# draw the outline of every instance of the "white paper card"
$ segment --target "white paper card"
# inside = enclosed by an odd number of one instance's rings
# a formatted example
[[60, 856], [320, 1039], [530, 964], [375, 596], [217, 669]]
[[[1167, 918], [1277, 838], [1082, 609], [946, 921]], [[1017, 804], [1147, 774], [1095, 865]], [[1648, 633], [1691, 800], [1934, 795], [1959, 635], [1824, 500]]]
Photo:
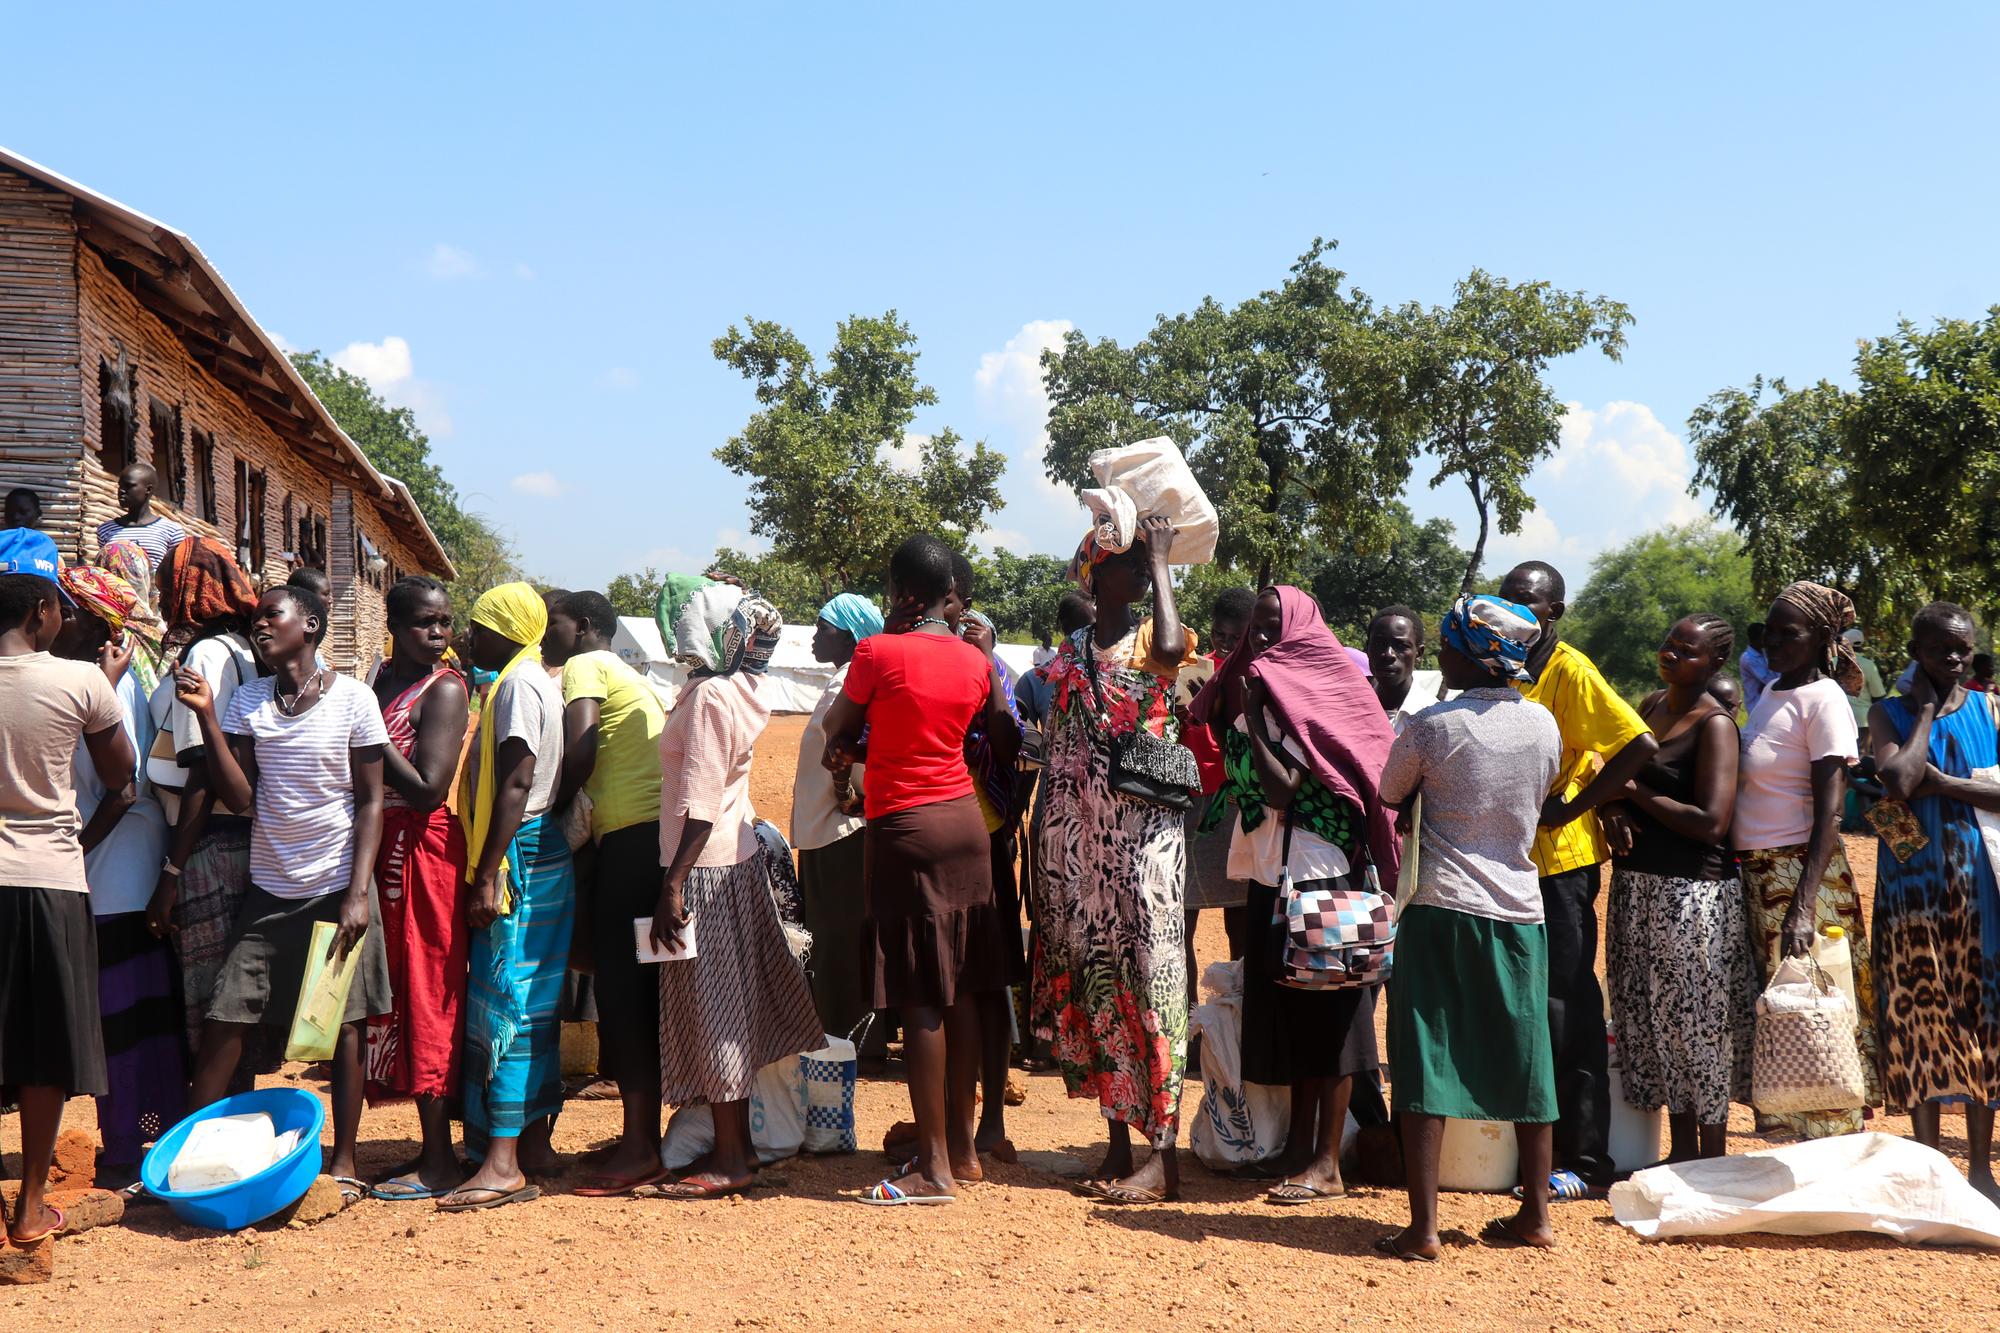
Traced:
[[637, 960], [642, 963], [655, 963], [693, 959], [697, 957], [694, 920], [690, 919], [680, 934], [678, 946], [668, 949], [656, 947], [651, 937], [653, 917], [634, 918], [634, 929]]

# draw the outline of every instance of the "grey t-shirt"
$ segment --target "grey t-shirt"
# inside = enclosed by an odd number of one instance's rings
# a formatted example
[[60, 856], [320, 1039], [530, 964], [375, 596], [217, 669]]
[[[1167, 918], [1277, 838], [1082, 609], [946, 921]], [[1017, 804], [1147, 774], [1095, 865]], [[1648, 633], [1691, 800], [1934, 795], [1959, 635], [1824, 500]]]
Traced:
[[1472, 689], [1414, 715], [1394, 742], [1381, 779], [1381, 798], [1399, 803], [1421, 787], [1423, 802], [1417, 889], [1411, 901], [1511, 923], [1538, 924], [1545, 920], [1539, 881], [1531, 855], [1542, 806], [1559, 770], [1562, 737], [1550, 711], [1510, 687]]
[[525, 740], [534, 758], [534, 773], [523, 817], [528, 820], [548, 812], [559, 780], [563, 751], [563, 704], [558, 683], [532, 662], [508, 675], [495, 689], [489, 705], [495, 710], [495, 747], [516, 736]]

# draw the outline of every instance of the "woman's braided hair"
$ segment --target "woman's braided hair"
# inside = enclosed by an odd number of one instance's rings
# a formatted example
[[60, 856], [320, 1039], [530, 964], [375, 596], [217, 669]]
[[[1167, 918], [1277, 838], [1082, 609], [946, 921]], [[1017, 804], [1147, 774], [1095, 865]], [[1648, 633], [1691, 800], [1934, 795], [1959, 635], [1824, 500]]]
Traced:
[[1727, 663], [1733, 650], [1734, 638], [1733, 626], [1727, 618], [1712, 612], [1699, 612], [1686, 617], [1687, 621], [1705, 634], [1711, 649], [1717, 654], [1717, 673]]

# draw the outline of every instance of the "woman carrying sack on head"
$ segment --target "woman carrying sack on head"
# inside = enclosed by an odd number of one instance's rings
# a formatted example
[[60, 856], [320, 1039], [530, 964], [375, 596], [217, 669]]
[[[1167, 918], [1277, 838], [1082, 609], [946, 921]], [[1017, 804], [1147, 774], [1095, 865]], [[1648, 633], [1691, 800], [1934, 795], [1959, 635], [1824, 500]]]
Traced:
[[[1111, 1144], [1086, 1189], [1107, 1202], [1145, 1205], [1179, 1197], [1175, 1143], [1189, 1027], [1184, 948], [1185, 815], [1199, 778], [1184, 747], [1189, 780], [1176, 807], [1114, 787], [1118, 759], [1148, 740], [1161, 747], [1175, 739], [1172, 698], [1178, 672], [1197, 659], [1195, 636], [1178, 619], [1168, 564], [1174, 526], [1157, 514], [1140, 524], [1134, 545], [1120, 553], [1103, 549], [1094, 530], [1081, 544], [1071, 570], [1096, 601], [1097, 622], [1073, 635], [1047, 669], [1053, 692], [1047, 727], [1047, 759], [1032, 972], [1035, 1035], [1051, 1039], [1070, 1097], [1096, 1097], [1111, 1126]], [[1130, 1142], [1133, 1128], [1156, 1150], [1143, 1167], [1137, 1167]], [[1145, 618], [1134, 607], [1151, 591], [1154, 615]]]
[[1316, 600], [1295, 587], [1277, 585], [1261, 592], [1240, 645], [1194, 703], [1194, 718], [1208, 723], [1222, 747], [1227, 771], [1223, 794], [1238, 807], [1228, 863], [1228, 878], [1248, 880], [1249, 947], [1244, 958], [1242, 1073], [1245, 1082], [1291, 1087], [1290, 1137], [1283, 1153], [1261, 1173], [1284, 1178], [1266, 1196], [1274, 1204], [1302, 1204], [1342, 1195], [1339, 1144], [1357, 1077], [1374, 1084], [1378, 1067], [1374, 1022], [1378, 985], [1309, 991], [1283, 985], [1289, 922], [1273, 914], [1285, 878], [1298, 888], [1362, 889], [1371, 862], [1384, 885], [1395, 883], [1399, 854], [1392, 814], [1379, 801], [1380, 772], [1395, 736], [1367, 680], [1325, 624]]

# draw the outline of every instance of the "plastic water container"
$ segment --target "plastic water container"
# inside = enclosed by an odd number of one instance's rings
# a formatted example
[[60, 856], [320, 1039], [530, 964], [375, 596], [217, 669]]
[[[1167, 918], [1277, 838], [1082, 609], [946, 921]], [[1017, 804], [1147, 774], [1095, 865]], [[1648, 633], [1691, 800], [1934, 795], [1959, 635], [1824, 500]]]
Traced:
[[[164, 1201], [179, 1220], [205, 1227], [232, 1231], [252, 1224], [283, 1210], [303, 1196], [321, 1170], [322, 1151], [320, 1140], [325, 1120], [325, 1106], [314, 1093], [298, 1088], [265, 1088], [226, 1098], [189, 1116], [168, 1130], [147, 1154], [141, 1165], [141, 1180], [148, 1193]], [[208, 1190], [176, 1191], [168, 1183], [169, 1170], [194, 1126], [211, 1118], [267, 1113], [278, 1136], [297, 1130], [297, 1139], [291, 1150], [269, 1168], [243, 1180]]]
[[1445, 1123], [1439, 1162], [1440, 1189], [1467, 1192], [1506, 1193], [1519, 1183], [1519, 1160], [1515, 1126], [1506, 1122], [1448, 1119]]
[[1621, 1173], [1638, 1170], [1658, 1164], [1664, 1156], [1661, 1146], [1665, 1123], [1664, 1111], [1659, 1108], [1641, 1110], [1629, 1105], [1623, 1094], [1621, 1070], [1615, 1036], [1608, 1036], [1609, 1093], [1610, 1105], [1608, 1150], [1616, 1169]]

